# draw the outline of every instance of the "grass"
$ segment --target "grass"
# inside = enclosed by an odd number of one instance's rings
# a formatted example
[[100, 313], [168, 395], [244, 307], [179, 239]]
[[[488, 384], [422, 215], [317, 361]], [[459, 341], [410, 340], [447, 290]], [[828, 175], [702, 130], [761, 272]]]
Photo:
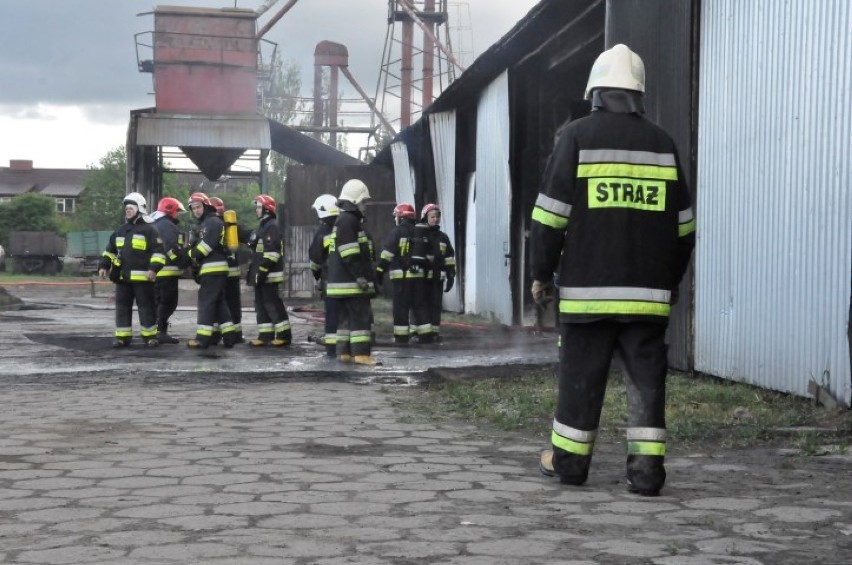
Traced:
[[[845, 453], [852, 438], [852, 411], [823, 409], [806, 399], [711, 377], [672, 374], [668, 376], [666, 414], [668, 434], [672, 442], [686, 448], [710, 443], [725, 448], [741, 448], [767, 446], [796, 448], [806, 454], [825, 453], [825, 443], [831, 443], [835, 452]], [[471, 378], [459, 375], [429, 383], [412, 393], [400, 395], [395, 400], [402, 406], [429, 418], [457, 418], [508, 431], [516, 431], [541, 439], [548, 438], [555, 408], [557, 381], [552, 367], [518, 369], [510, 376]], [[621, 437], [626, 426], [628, 410], [624, 380], [620, 373], [613, 373], [609, 379], [599, 429], [601, 437]]]

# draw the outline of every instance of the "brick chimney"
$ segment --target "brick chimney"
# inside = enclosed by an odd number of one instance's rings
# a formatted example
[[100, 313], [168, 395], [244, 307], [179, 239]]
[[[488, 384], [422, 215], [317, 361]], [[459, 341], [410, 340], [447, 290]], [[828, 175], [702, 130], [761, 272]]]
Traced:
[[10, 159], [9, 163], [9, 167], [11, 171], [29, 171], [33, 170], [33, 161], [31, 160]]

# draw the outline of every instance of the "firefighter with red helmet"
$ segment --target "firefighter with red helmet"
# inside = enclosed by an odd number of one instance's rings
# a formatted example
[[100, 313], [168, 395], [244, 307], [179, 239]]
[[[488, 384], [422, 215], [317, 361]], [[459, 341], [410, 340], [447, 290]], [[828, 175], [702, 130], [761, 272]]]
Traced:
[[362, 225], [366, 208], [366, 202], [370, 197], [369, 188], [359, 179], [351, 179], [342, 186], [338, 202], [339, 214], [333, 230], [328, 260], [328, 282], [326, 288], [328, 297], [339, 301], [340, 315], [338, 324], [336, 350], [338, 360], [365, 365], [376, 365], [371, 353], [372, 343], [372, 315], [370, 299], [375, 293], [373, 280], [374, 272], [370, 239]]
[[421, 290], [415, 291], [415, 330], [420, 343], [433, 343], [441, 340], [440, 331], [443, 293], [450, 291], [454, 284], [456, 273], [455, 254], [454, 249], [447, 234], [440, 230], [441, 210], [437, 204], [428, 203], [421, 210], [421, 222], [415, 226], [414, 239], [414, 262], [424, 265], [425, 273], [419, 284]]
[[[244, 343], [243, 331], [241, 323], [242, 318], [241, 295], [241, 273], [239, 260], [236, 250], [228, 249], [227, 261], [229, 268], [228, 280], [225, 289], [225, 300], [231, 315], [231, 320], [234, 325], [235, 343]], [[223, 219], [227, 228], [229, 224], [225, 221], [225, 206], [223, 200], [218, 197], [210, 197], [211, 204], [215, 207], [217, 216]], [[247, 241], [246, 231], [237, 226], [240, 241]]]
[[254, 303], [259, 336], [248, 343], [254, 347], [291, 345], [292, 331], [286, 308], [280, 296], [280, 285], [284, 279], [283, 242], [277, 221], [277, 205], [275, 199], [268, 195], [263, 194], [253, 198], [259, 225], [249, 240], [248, 244], [253, 253], [248, 275], [248, 284], [254, 287], [255, 295]]
[[411, 246], [414, 235], [416, 216], [415, 208], [409, 203], [399, 203], [393, 210], [395, 226], [386, 236], [376, 269], [376, 281], [381, 282], [386, 272], [392, 286], [393, 339], [395, 343], [408, 343], [411, 335], [412, 313], [415, 288], [416, 284], [423, 279], [425, 272], [421, 265], [412, 263], [411, 256]]
[[[592, 113], [563, 126], [547, 163], [530, 222], [532, 297], [538, 304], [553, 296], [559, 301], [559, 392], [552, 426], [550, 448], [541, 454], [539, 464], [542, 474], [559, 477], [563, 484], [582, 485], [588, 478], [612, 356], [617, 349], [626, 368], [628, 413], [626, 435], [626, 474], [628, 491], [648, 496], [658, 495], [666, 480], [664, 461], [666, 452], [665, 395], [667, 368], [666, 328], [676, 291], [688, 265], [695, 241], [695, 224], [690, 197], [674, 141], [664, 130], [644, 117], [645, 70], [641, 58], [622, 43], [602, 53], [592, 66], [584, 98], [591, 100]], [[558, 290], [553, 287], [554, 272], [558, 278]]]
[[99, 274], [101, 278], [108, 276], [115, 285], [115, 340], [112, 347], [121, 348], [129, 346], [133, 338], [132, 323], [133, 304], [137, 306], [140, 325], [140, 335], [146, 346], [153, 347], [158, 345], [154, 282], [158, 272], [166, 262], [162, 241], [147, 212], [147, 203], [144, 197], [136, 191], [124, 196], [125, 223], [113, 232], [99, 263]]
[[328, 297], [326, 289], [328, 277], [328, 268], [327, 261], [332, 240], [333, 228], [339, 213], [336, 197], [330, 194], [321, 194], [314, 202], [312, 206], [318, 217], [319, 225], [315, 232], [309, 248], [310, 269], [319, 286], [325, 307], [324, 333], [323, 341], [326, 351], [326, 355], [332, 357], [336, 356], [336, 337], [339, 315], [339, 301]]
[[229, 309], [225, 300], [225, 288], [227, 284], [229, 269], [227, 259], [228, 251], [224, 243], [224, 222], [217, 216], [215, 207], [204, 192], [195, 192], [189, 196], [189, 208], [198, 222], [197, 240], [188, 249], [187, 256], [197, 270], [199, 282], [196, 337], [187, 342], [187, 347], [195, 349], [206, 349], [212, 344], [216, 323], [221, 334], [223, 345], [227, 348], [233, 347], [236, 340], [236, 336]]
[[169, 319], [177, 309], [179, 297], [179, 280], [187, 262], [185, 254], [183, 234], [178, 226], [180, 220], [179, 215], [187, 210], [180, 201], [172, 197], [164, 197], [160, 199], [156, 212], [150, 216], [154, 220], [153, 225], [158, 232], [162, 240], [166, 258], [164, 266], [158, 271], [155, 284], [156, 313], [157, 325], [157, 339], [160, 344], [175, 344], [180, 341], [169, 333]]

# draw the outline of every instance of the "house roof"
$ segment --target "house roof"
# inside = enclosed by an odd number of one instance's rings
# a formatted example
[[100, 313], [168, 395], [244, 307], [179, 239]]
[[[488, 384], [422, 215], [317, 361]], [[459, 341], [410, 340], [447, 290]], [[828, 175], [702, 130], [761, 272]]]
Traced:
[[91, 171], [87, 169], [42, 169], [38, 168], [14, 169], [10, 167], [0, 167], [0, 197], [16, 196], [29, 192], [43, 194], [54, 197], [77, 197], [85, 187], [85, 180]]

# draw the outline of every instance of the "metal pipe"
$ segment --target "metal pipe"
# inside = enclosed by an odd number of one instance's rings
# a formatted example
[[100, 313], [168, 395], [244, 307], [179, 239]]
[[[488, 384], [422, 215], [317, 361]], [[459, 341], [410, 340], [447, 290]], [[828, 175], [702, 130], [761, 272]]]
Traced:
[[281, 19], [299, 0], [290, 0], [280, 11], [273, 16], [270, 20], [261, 30], [257, 32], [255, 38], [259, 39], [268, 32], [271, 27]]
[[408, 127], [411, 123], [411, 104], [412, 74], [413, 66], [412, 62], [413, 52], [413, 23], [409, 19], [402, 22], [403, 29], [402, 36], [401, 87], [401, 102], [400, 115], [402, 128]]
[[467, 69], [460, 64], [449, 50], [431, 33], [423, 22], [417, 16], [413, 8], [409, 2], [409, 0], [397, 0], [400, 6], [424, 32], [427, 36], [431, 36], [431, 39], [445, 55], [449, 61], [463, 72]]
[[[331, 128], [337, 128], [338, 80], [338, 70], [340, 67], [333, 64], [330, 68], [328, 115], [328, 123]], [[336, 132], [332, 130], [329, 137], [329, 145], [337, 149], [337, 136]]]
[[341, 72], [343, 73], [370, 108], [375, 114], [387, 130], [392, 136], [396, 136], [397, 133], [391, 124], [383, 115], [356, 80], [347, 67], [340, 67]]
[[[422, 105], [423, 111], [431, 105], [433, 98], [434, 55], [435, 51], [434, 34], [435, 26], [434, 22], [430, 19], [427, 25], [427, 31], [424, 32], [423, 64], [422, 69], [423, 82], [422, 95]], [[435, 0], [425, 0], [424, 7], [424, 13], [429, 14], [434, 13], [435, 9]]]

